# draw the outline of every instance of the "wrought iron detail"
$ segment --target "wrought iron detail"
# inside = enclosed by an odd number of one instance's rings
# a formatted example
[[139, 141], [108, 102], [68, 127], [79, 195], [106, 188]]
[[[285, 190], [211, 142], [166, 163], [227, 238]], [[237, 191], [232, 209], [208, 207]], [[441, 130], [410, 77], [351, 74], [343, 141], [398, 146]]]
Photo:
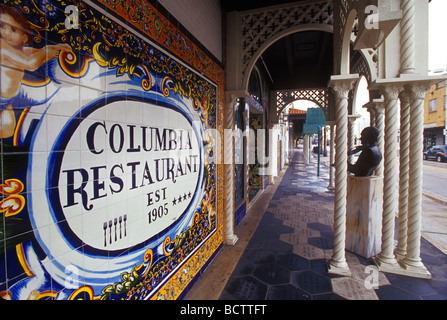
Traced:
[[294, 101], [301, 100], [308, 100], [313, 102], [317, 104], [323, 111], [327, 120], [328, 114], [329, 92], [329, 88], [320, 88], [318, 89], [307, 89], [293, 90], [277, 91], [276, 95], [277, 107], [276, 112], [278, 117], [288, 105]]
[[322, 24], [333, 25], [333, 8], [332, 1], [321, 1], [310, 4], [295, 4], [291, 6], [278, 7], [274, 8], [268, 8], [264, 11], [247, 12], [241, 15], [241, 29], [242, 41], [241, 43], [243, 55], [242, 62], [242, 74], [245, 75], [251, 59], [254, 55], [262, 46], [266, 42], [275, 35], [281, 32], [296, 26], [310, 24]]

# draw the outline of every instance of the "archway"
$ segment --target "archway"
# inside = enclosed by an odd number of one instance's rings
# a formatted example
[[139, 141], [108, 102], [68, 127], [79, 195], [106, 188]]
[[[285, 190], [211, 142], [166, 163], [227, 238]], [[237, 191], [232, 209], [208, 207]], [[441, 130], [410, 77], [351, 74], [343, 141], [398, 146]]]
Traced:
[[[294, 70], [290, 57], [282, 57], [285, 55], [295, 54], [295, 56], [312, 52], [320, 52], [315, 54], [321, 60], [330, 64], [329, 75], [332, 74], [332, 33], [333, 29], [331, 25], [310, 24], [306, 25], [293, 27], [277, 34], [264, 42], [262, 46], [257, 51], [253, 53], [248, 62], [245, 62], [242, 68], [243, 79], [242, 84], [242, 88], [248, 88], [249, 79], [252, 71], [258, 61], [261, 60], [270, 67], [271, 61], [277, 60], [281, 62], [283, 67], [288, 67], [290, 72]], [[283, 89], [303, 88], [310, 87], [307, 85], [286, 85], [282, 82], [274, 89]], [[324, 45], [315, 44], [315, 40], [319, 37], [323, 37], [320, 41]], [[278, 74], [272, 66], [269, 72]], [[330, 54], [330, 56], [320, 56], [323, 54]], [[274, 75], [271, 76], [276, 80], [279, 79]], [[327, 82], [322, 86], [326, 87]], [[282, 69], [280, 64], [278, 69]], [[312, 87], [320, 87], [315, 85]], [[288, 42], [292, 43], [290, 46]]]
[[[330, 106], [329, 98], [333, 93], [327, 87], [331, 76], [334, 72], [334, 32], [340, 29], [334, 29], [333, 24], [336, 19], [333, 14], [333, 2], [324, 2], [310, 3], [306, 1], [287, 4], [260, 9], [240, 12], [234, 11], [227, 14], [227, 58], [228, 64], [226, 69], [227, 83], [227, 95], [231, 100], [239, 97], [250, 98], [249, 83], [254, 68], [260, 64], [266, 66], [268, 77], [271, 82], [269, 87], [270, 97], [268, 103], [263, 105], [268, 107], [269, 129], [277, 129], [284, 133], [284, 123], [277, 128], [273, 126], [279, 123], [281, 112], [278, 108], [276, 92], [288, 90], [305, 90], [306, 94], [314, 90], [321, 90], [327, 102], [326, 120], [334, 120], [334, 107]], [[308, 81], [297, 84], [290, 81], [289, 86], [282, 86], [278, 79], [283, 78], [294, 79], [297, 73], [291, 77], [288, 73], [294, 68], [288, 68], [290, 61], [296, 61], [296, 59], [280, 59], [280, 64], [286, 67], [286, 72], [278, 76], [274, 74], [279, 69], [271, 67], [270, 63], [269, 51], [282, 44], [287, 45], [286, 41], [290, 42], [292, 50], [308, 51], [309, 56], [320, 59], [320, 63], [313, 61], [305, 65], [314, 67], [312, 71], [304, 74], [308, 75], [320, 75], [319, 79], [310, 85]], [[269, 141], [269, 151], [271, 163], [269, 170], [269, 177], [277, 175], [276, 165], [283, 162], [283, 142], [280, 134], [273, 139], [273, 134]], [[229, 128], [233, 128], [234, 109], [230, 102], [226, 119]], [[315, 41], [325, 44], [324, 49], [315, 45]], [[233, 203], [228, 200], [228, 209], [233, 208]], [[278, 52], [292, 53], [293, 52], [281, 49]], [[229, 144], [225, 150], [231, 152], [232, 148]], [[330, 57], [317, 54], [328, 53]], [[277, 59], [277, 53], [271, 55]], [[307, 37], [314, 42], [306, 41]], [[311, 52], [316, 52], [312, 56]]]
[[309, 3], [296, 3], [286, 4], [279, 6], [265, 8], [262, 10], [254, 10], [242, 12], [235, 15], [233, 22], [240, 25], [240, 33], [236, 36], [240, 39], [241, 49], [239, 54], [238, 69], [243, 77], [239, 88], [247, 89], [250, 74], [257, 61], [266, 50], [268, 48], [282, 38], [294, 33], [311, 30], [317, 30], [332, 33], [333, 29], [332, 25], [333, 21], [333, 6], [332, 2]]
[[357, 141], [360, 136], [361, 131], [366, 127], [370, 125], [370, 114], [364, 106], [370, 101], [370, 96], [368, 88], [368, 82], [365, 76], [362, 76], [354, 89], [354, 98], [352, 110], [352, 114], [358, 116], [353, 125], [354, 145], [360, 143]]
[[267, 155], [268, 158], [268, 151], [265, 146], [267, 145], [268, 137], [268, 130], [266, 130], [267, 118], [266, 120], [267, 99], [264, 97], [268, 96], [265, 83], [262, 81], [261, 72], [256, 65], [251, 74], [248, 89], [249, 97], [245, 99], [247, 104], [248, 112], [247, 123], [247, 127], [249, 131], [249, 149], [248, 174], [247, 178], [248, 182], [248, 203], [250, 204], [260, 191], [264, 189], [264, 183], [265, 177], [259, 173], [263, 170], [265, 162], [264, 160]]
[[341, 45], [339, 49], [341, 54], [340, 61], [340, 74], [345, 75], [350, 74], [351, 68], [350, 69], [351, 55], [351, 44], [354, 40], [353, 33], [354, 24], [355, 24], [357, 16], [357, 11], [354, 9], [352, 9], [347, 17], [346, 24], [344, 29], [340, 30], [342, 32]]
[[321, 108], [325, 114], [326, 120], [329, 120], [329, 88], [320, 88], [318, 89], [304, 89], [288, 90], [276, 91], [276, 116], [279, 117], [288, 106], [295, 101], [301, 100], [305, 100], [313, 103], [317, 106]]
[[[303, 147], [304, 139], [308, 139], [304, 131], [304, 124], [306, 123], [308, 110], [311, 108], [321, 108], [319, 104], [311, 100], [305, 99], [300, 99], [294, 101], [288, 105], [285, 109], [285, 111], [288, 117], [289, 133], [289, 142], [290, 148], [299, 148]], [[322, 130], [322, 146], [325, 146], [326, 139], [328, 138], [325, 134], [326, 130]], [[318, 144], [317, 137], [313, 136], [314, 137], [310, 137], [310, 143], [316, 145]], [[326, 148], [321, 149], [326, 151]], [[309, 150], [312, 150], [311, 146]]]
[[237, 133], [234, 139], [234, 170], [233, 174], [234, 180], [234, 204], [235, 208], [234, 219], [234, 225], [237, 226], [246, 214], [246, 194], [247, 190], [245, 189], [247, 172], [246, 171], [247, 138], [242, 134], [238, 134], [245, 131], [247, 126], [246, 122], [247, 114], [247, 108], [244, 99], [238, 99], [235, 105], [234, 116], [234, 128]]

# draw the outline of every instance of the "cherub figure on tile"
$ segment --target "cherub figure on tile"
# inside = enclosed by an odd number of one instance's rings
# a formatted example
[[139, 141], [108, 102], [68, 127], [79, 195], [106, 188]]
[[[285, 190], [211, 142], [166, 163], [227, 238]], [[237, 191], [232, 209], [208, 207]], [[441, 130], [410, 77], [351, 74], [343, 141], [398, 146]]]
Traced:
[[0, 138], [6, 138], [11, 137], [14, 133], [16, 121], [14, 109], [22, 110], [26, 108], [45, 103], [45, 100], [40, 100], [29, 97], [24, 91], [21, 84], [24, 77], [25, 71], [34, 71], [46, 62], [58, 56], [61, 51], [71, 51], [70, 46], [66, 44], [48, 45], [42, 48], [29, 47], [32, 42], [32, 33], [30, 24], [23, 14], [13, 7], [4, 4], [0, 4], [0, 45], [1, 81], [0, 94], [1, 98], [0, 111]]

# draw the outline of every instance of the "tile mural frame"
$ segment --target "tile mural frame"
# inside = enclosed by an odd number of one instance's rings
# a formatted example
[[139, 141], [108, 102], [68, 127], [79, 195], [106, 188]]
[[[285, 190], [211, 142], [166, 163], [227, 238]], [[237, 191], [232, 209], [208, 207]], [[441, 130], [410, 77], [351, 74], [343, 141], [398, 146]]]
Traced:
[[[2, 164], [2, 179], [0, 204], [2, 243], [0, 254], [0, 295], [7, 299], [177, 299], [182, 297], [223, 244], [223, 167], [219, 158], [223, 150], [223, 142], [215, 136], [223, 136], [224, 110], [224, 73], [222, 65], [191, 36], [156, 2], [152, 0], [101, 0], [97, 1], [61, 0], [6, 0], [2, 3], [17, 9], [31, 24], [23, 30], [33, 33], [31, 50], [46, 50], [45, 62], [36, 71], [25, 71], [20, 85], [40, 93], [44, 98], [31, 100], [20, 92], [18, 105], [2, 97], [2, 102], [13, 107], [16, 124], [13, 134], [2, 138], [1, 148]], [[150, 239], [131, 247], [117, 247], [99, 260], [110, 267], [125, 264], [127, 269], [116, 269], [113, 274], [100, 269], [106, 280], [98, 281], [98, 285], [84, 284], [79, 286], [76, 270], [63, 265], [62, 261], [72, 261], [64, 256], [88, 262], [98, 258], [81, 238], [77, 248], [71, 238], [64, 238], [64, 228], [71, 228], [70, 222], [77, 218], [58, 218], [47, 228], [53, 233], [42, 231], [46, 226], [37, 222], [35, 215], [44, 216], [48, 205], [49, 222], [70, 205], [84, 204], [83, 212], [90, 210], [84, 198], [84, 186], [91, 181], [83, 178], [86, 170], [62, 171], [82, 173], [82, 185], [75, 189], [74, 173], [71, 182], [72, 200], [65, 200], [67, 205], [56, 208], [54, 199], [63, 199], [58, 190], [61, 173], [54, 174], [55, 169], [37, 170], [44, 160], [48, 165], [76, 161], [64, 148], [77, 143], [77, 131], [108, 132], [112, 123], [99, 115], [114, 108], [118, 102], [133, 110], [143, 110], [143, 102], [154, 111], [161, 110], [184, 125], [191, 125], [193, 136], [186, 145], [200, 150], [200, 169], [197, 174], [196, 191], [200, 191], [178, 215], [175, 221], [152, 234]], [[98, 177], [103, 167], [93, 167], [93, 173], [94, 199], [105, 198], [106, 188]], [[67, 29], [64, 23], [69, 13], [63, 10], [70, 5], [76, 6], [79, 16], [79, 28]], [[79, 106], [71, 105], [61, 112], [55, 108], [63, 102], [62, 94], [78, 90]], [[50, 238], [64, 240], [58, 256], [52, 256], [48, 250]], [[104, 241], [112, 243], [113, 225], [104, 226]], [[121, 217], [115, 220], [115, 241], [121, 229]], [[111, 146], [110, 160], [124, 144]], [[121, 122], [115, 122], [114, 133], [123, 134]], [[96, 138], [86, 135], [89, 147], [96, 145]], [[47, 196], [47, 204], [36, 200], [35, 194]], [[102, 149], [89, 148], [95, 156], [102, 154]], [[109, 180], [120, 182], [118, 177], [110, 172]], [[127, 151], [140, 151], [140, 145], [135, 148], [132, 143]], [[7, 64], [6, 58], [1, 68], [19, 67]], [[170, 135], [175, 129], [163, 131], [163, 140], [166, 144], [164, 133]], [[136, 126], [128, 125], [131, 137]], [[98, 76], [90, 77], [95, 70], [100, 70]], [[134, 178], [136, 170], [134, 165], [130, 176]], [[94, 278], [97, 270], [88, 270]], [[146, 170], [143, 179], [150, 181]], [[89, 101], [88, 94], [97, 95]], [[69, 281], [62, 284], [61, 278]], [[81, 127], [91, 123], [89, 128]], [[169, 166], [168, 158], [163, 158]], [[166, 172], [169, 180], [169, 168]]]

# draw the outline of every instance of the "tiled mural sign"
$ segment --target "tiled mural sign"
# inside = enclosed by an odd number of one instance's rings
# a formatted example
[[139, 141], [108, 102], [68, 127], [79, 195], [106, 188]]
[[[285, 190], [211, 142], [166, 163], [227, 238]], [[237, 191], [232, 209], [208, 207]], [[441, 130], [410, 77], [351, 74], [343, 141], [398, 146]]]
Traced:
[[[170, 280], [170, 286], [180, 285], [162, 298], [176, 298], [195, 273], [182, 280], [179, 270], [208, 242], [206, 254], [200, 254], [208, 259], [222, 239], [209, 241], [218, 229], [216, 190], [219, 184], [213, 156], [217, 149], [215, 133], [219, 103], [219, 86], [188, 67], [146, 38], [135, 34], [156, 35], [166, 23], [150, 5], [140, 0], [133, 10], [139, 11], [140, 21], [132, 21], [144, 29], [123, 28], [125, 13], [131, 14], [127, 1], [118, 1], [110, 7], [92, 7], [83, 2], [55, 0], [38, 1], [16, 0], [0, 5], [2, 62], [1, 71], [2, 196], [0, 290], [3, 298], [14, 299], [122, 299], [144, 299], [161, 297], [161, 288]], [[73, 10], [64, 11], [68, 4]]]

